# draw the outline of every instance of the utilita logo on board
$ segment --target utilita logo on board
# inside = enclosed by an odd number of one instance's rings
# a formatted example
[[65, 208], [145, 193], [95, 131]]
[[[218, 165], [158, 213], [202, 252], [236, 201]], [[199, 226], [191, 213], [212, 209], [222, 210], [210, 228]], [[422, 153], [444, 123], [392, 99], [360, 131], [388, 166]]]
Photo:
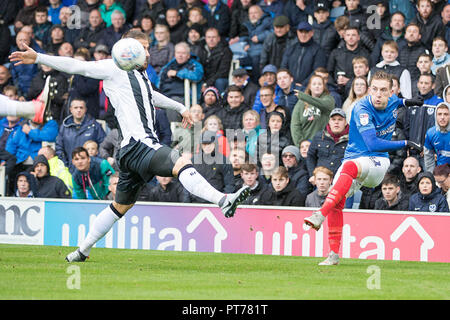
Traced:
[[44, 202], [19, 202], [3, 200], [0, 205], [0, 243], [27, 244], [43, 244], [44, 214]]

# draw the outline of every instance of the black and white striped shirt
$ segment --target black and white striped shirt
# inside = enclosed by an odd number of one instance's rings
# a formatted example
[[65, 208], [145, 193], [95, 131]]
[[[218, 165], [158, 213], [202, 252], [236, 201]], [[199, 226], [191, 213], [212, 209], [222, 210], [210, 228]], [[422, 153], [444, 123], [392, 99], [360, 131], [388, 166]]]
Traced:
[[187, 110], [184, 105], [166, 97], [152, 89], [152, 86], [146, 72], [140, 72], [136, 70], [128, 72], [122, 70], [117, 67], [112, 59], [86, 62], [71, 58], [38, 54], [36, 62], [42, 64], [49, 66], [57, 70], [71, 74], [77, 74], [96, 79], [103, 80], [103, 87], [106, 94], [115, 110], [115, 115], [118, 121], [123, 138], [121, 145], [122, 147], [128, 144], [132, 138], [137, 141], [140, 141], [155, 149], [161, 147], [156, 133], [155, 118], [156, 118], [155, 107], [177, 110], [180, 114]]

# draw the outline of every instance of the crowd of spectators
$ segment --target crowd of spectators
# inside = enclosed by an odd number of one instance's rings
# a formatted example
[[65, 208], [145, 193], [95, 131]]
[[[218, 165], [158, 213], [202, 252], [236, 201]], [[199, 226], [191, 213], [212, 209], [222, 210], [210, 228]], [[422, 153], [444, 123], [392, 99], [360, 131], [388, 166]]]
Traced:
[[[8, 60], [9, 53], [29, 47], [40, 53], [70, 57], [86, 61], [108, 59], [114, 44], [130, 29], [139, 29], [150, 37], [150, 58], [147, 72], [156, 90], [190, 107], [194, 122], [191, 128], [182, 128], [179, 115], [169, 110], [156, 109], [157, 132], [161, 142], [179, 150], [182, 156], [192, 159], [195, 167], [217, 190], [231, 193], [245, 184], [253, 190], [246, 204], [321, 207], [343, 158], [349, 137], [351, 112], [356, 103], [367, 96], [371, 75], [380, 70], [392, 74], [394, 94], [407, 98], [422, 96], [425, 105], [398, 109], [393, 139], [407, 139], [425, 145], [422, 155], [406, 149], [390, 153], [391, 166], [382, 184], [374, 189], [362, 188], [358, 207], [362, 209], [449, 212], [450, 180], [450, 56], [447, 51], [450, 38], [450, 1], [442, 0], [92, 0], [0, 0], [0, 91], [11, 99], [27, 101], [37, 98], [46, 83], [50, 85], [51, 120], [41, 124], [17, 117], [0, 118], [0, 161], [7, 175], [6, 194], [10, 196], [91, 199], [114, 199], [119, 169], [115, 160], [120, 144], [120, 134], [113, 108], [103, 90], [103, 81], [65, 74], [42, 65], [13, 65]], [[175, 178], [156, 177], [140, 192], [139, 201], [202, 202], [189, 195]], [[189, 87], [190, 100], [185, 102], [185, 79], [198, 88]], [[355, 199], [349, 199], [346, 206], [353, 207]]]

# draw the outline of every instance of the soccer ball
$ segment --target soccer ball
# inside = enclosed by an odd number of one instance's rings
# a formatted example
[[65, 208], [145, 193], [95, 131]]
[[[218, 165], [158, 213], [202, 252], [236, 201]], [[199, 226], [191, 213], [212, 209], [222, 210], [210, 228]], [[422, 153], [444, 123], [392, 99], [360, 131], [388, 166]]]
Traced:
[[144, 48], [142, 44], [137, 40], [133, 38], [125, 38], [120, 40], [115, 43], [112, 49], [112, 58], [116, 65], [121, 69], [125, 71], [130, 71], [134, 69], [142, 67], [146, 61], [146, 53]]

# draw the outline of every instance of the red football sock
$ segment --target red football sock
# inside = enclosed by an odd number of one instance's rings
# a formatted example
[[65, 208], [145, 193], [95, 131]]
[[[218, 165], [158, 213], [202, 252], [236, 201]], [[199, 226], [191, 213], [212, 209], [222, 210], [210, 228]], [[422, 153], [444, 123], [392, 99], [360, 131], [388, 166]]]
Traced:
[[323, 216], [327, 216], [341, 201], [346, 195], [348, 191], [349, 191], [354, 179], [356, 179], [358, 172], [358, 168], [355, 162], [351, 161], [346, 161], [343, 166], [341, 173], [336, 183], [332, 188], [325, 200], [320, 210]]
[[345, 206], [346, 199], [344, 196], [341, 200], [336, 207], [331, 210], [328, 216], [328, 237], [330, 249], [334, 252], [339, 254], [340, 247], [342, 235], [343, 221], [343, 213], [342, 211]]

